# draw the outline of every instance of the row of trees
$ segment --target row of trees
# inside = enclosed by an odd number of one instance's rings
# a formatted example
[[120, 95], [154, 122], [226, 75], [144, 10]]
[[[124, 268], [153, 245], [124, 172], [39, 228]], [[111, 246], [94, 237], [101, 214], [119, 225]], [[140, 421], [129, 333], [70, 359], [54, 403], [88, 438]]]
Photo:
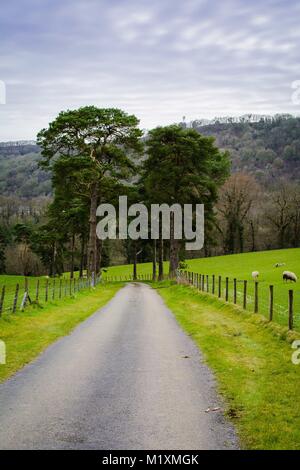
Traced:
[[39, 208], [22, 208], [20, 202], [8, 198], [2, 206], [0, 229], [0, 271], [4, 273], [6, 265], [14, 261], [18, 268], [14, 270], [27, 275], [42, 272], [41, 262], [51, 277], [69, 269], [72, 277], [75, 270], [95, 272], [113, 262], [133, 262], [136, 268], [137, 261], [153, 261], [153, 272], [156, 276], [156, 262], [160, 278], [163, 274], [163, 260], [170, 259], [170, 275], [174, 275], [179, 264], [187, 255], [184, 251], [183, 243], [174, 237], [174, 220], [170, 218], [171, 240], [163, 240], [161, 232], [158, 240], [148, 240], [100, 241], [96, 235], [96, 210], [99, 204], [108, 202], [118, 206], [118, 195], [127, 195], [130, 203], [141, 202], [148, 206], [155, 204], [205, 204], [205, 247], [200, 253], [191, 252], [187, 256], [200, 256], [293, 246], [300, 246], [300, 192], [296, 185], [280, 182], [272, 189], [261, 188], [252, 175], [237, 172], [229, 177], [230, 163], [228, 153], [217, 150], [212, 137], [203, 136], [195, 130], [175, 125], [155, 128], [146, 135], [139, 130], [137, 118], [116, 109], [99, 109], [91, 106], [72, 111], [62, 112], [51, 124], [38, 134], [38, 143], [43, 152], [40, 166], [51, 174], [54, 195], [50, 204], [42, 200]]
[[300, 189], [298, 185], [279, 180], [276, 186], [270, 189], [261, 187], [252, 176], [242, 173], [236, 173], [231, 176], [220, 189], [218, 202], [216, 206], [216, 218], [214, 240], [211, 249], [214, 254], [223, 254], [238, 253], [246, 251], [258, 251], [264, 249], [294, 247], [300, 247]]
[[[89, 273], [98, 272], [102, 265], [103, 243], [97, 239], [96, 232], [97, 219], [96, 211], [99, 204], [108, 202], [116, 205], [119, 195], [128, 195], [129, 203], [140, 202], [149, 205], [153, 203], [166, 204], [205, 203], [207, 222], [213, 219], [213, 206], [217, 199], [218, 188], [225, 180], [229, 172], [229, 161], [227, 153], [222, 153], [215, 147], [213, 138], [201, 136], [198, 132], [175, 125], [155, 128], [144, 137], [138, 127], [138, 119], [117, 109], [101, 109], [91, 106], [72, 111], [62, 112], [48, 127], [38, 134], [38, 143], [42, 150], [42, 166], [51, 172], [55, 198], [49, 208], [47, 225], [40, 227], [35, 249], [46, 263], [51, 266], [50, 273], [55, 274], [63, 269], [63, 248], [67, 239], [73, 248], [80, 238], [81, 248], [81, 269], [85, 269], [85, 263]], [[171, 237], [167, 247], [170, 260], [170, 274], [174, 275], [179, 263], [181, 244], [174, 236], [174, 224], [171, 216]], [[140, 248], [138, 242], [127, 241], [127, 250], [132, 253], [133, 262], [137, 257], [137, 253], [146, 248], [149, 242], [144, 242], [145, 246]], [[160, 239], [158, 252], [162, 270], [163, 243]], [[156, 243], [152, 243], [152, 252], [156, 261]], [[48, 250], [50, 239], [52, 244], [52, 250]], [[44, 243], [39, 243], [43, 232]]]

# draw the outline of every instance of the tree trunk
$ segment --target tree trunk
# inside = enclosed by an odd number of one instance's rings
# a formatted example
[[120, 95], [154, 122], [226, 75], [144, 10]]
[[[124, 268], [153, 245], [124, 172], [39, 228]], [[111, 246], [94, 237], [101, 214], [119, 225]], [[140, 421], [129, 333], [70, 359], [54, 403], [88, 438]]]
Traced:
[[52, 246], [52, 259], [50, 265], [49, 271], [49, 275], [50, 277], [55, 276], [55, 272], [56, 252], [56, 242], [54, 242]]
[[243, 253], [244, 251], [244, 228], [242, 224], [239, 224], [238, 229], [239, 238], [240, 252]]
[[285, 227], [280, 227], [278, 241], [279, 247], [277, 247], [281, 249], [284, 248], [285, 244]]
[[163, 264], [164, 250], [164, 243], [162, 237], [162, 231], [160, 226], [160, 233], [158, 247], [158, 269], [159, 267], [158, 280], [161, 281], [162, 281], [164, 277], [164, 268]]
[[153, 243], [153, 281], [156, 281], [156, 241], [154, 238]]
[[98, 189], [95, 183], [92, 188], [91, 194], [90, 205], [89, 230], [88, 253], [88, 276], [96, 275], [97, 267], [97, 241], [96, 228], [97, 222], [96, 215], [98, 200]]
[[73, 279], [74, 277], [74, 259], [75, 241], [75, 236], [73, 233], [72, 237], [71, 246], [71, 263], [70, 274], [70, 278]]
[[256, 251], [256, 245], [255, 230], [254, 223], [251, 219], [250, 223], [251, 233], [251, 245], [252, 243], [251, 250], [252, 252]]
[[99, 273], [100, 273], [101, 269], [102, 257], [102, 240], [98, 239], [97, 240], [97, 265], [96, 272]]
[[84, 234], [82, 234], [81, 239], [81, 244], [80, 261], [80, 269], [79, 276], [80, 278], [83, 277], [84, 266], [85, 250], [85, 238]]
[[169, 274], [170, 278], [172, 278], [176, 277], [176, 270], [178, 269], [179, 263], [179, 253], [180, 247], [179, 240], [174, 239], [174, 213], [171, 213], [170, 220], [170, 257]]

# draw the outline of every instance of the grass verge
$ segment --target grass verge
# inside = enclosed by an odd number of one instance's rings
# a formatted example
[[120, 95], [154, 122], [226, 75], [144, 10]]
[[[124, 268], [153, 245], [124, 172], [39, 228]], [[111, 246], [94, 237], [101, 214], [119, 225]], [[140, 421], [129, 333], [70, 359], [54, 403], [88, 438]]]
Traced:
[[232, 419], [238, 430], [242, 447], [250, 449], [300, 449], [300, 402], [299, 389], [300, 367], [292, 364], [291, 357], [293, 350], [287, 340], [286, 330], [277, 326], [273, 328], [260, 316], [246, 313], [232, 306], [219, 301], [211, 296], [202, 294], [195, 289], [185, 285], [162, 283], [155, 286], [185, 331], [192, 337], [203, 353], [208, 364], [215, 373], [219, 386], [219, 390], [224, 397], [227, 405], [226, 413]]
[[2, 382], [37, 356], [50, 344], [59, 338], [70, 333], [74, 327], [84, 320], [97, 310], [103, 306], [112, 298], [122, 285], [121, 283], [99, 285], [93, 290], [86, 290], [75, 294], [72, 298], [68, 298], [55, 302], [50, 302], [43, 306], [34, 305], [25, 309], [25, 311], [3, 316], [0, 320], [0, 340], [4, 341], [6, 345], [6, 354], [7, 360], [5, 365], [0, 365], [0, 382]]

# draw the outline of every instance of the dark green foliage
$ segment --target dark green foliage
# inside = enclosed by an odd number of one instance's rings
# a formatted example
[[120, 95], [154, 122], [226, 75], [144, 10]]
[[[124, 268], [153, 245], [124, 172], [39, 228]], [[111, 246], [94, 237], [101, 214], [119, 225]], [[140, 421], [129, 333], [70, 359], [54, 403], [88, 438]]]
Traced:
[[[186, 129], [176, 125], [159, 127], [149, 132], [146, 142], [147, 156], [143, 166], [141, 183], [144, 187], [145, 197], [149, 203], [165, 203], [171, 205], [175, 203], [184, 204], [204, 204], [207, 221], [213, 217], [213, 206], [217, 199], [217, 192], [219, 187], [226, 179], [229, 174], [229, 157], [227, 152], [222, 152], [215, 146], [213, 137], [205, 137], [201, 135], [194, 129]], [[180, 243], [172, 238], [172, 228], [171, 228], [170, 251], [170, 274], [175, 272], [179, 264]]]
[[27, 243], [27, 245], [30, 241], [33, 230], [33, 228], [29, 225], [27, 225], [23, 223], [19, 223], [14, 226], [13, 230], [13, 234], [14, 238], [17, 243]]
[[10, 239], [10, 235], [8, 229], [3, 226], [0, 226], [0, 274], [4, 274], [6, 272], [5, 261], [5, 249], [8, 244]]
[[101, 265], [101, 245], [96, 238], [96, 211], [99, 203], [108, 202], [115, 198], [115, 191], [116, 187], [122, 188], [122, 183], [133, 174], [135, 167], [133, 160], [141, 154], [142, 146], [140, 138], [143, 134], [138, 128], [138, 119], [134, 116], [115, 108], [99, 108], [92, 106], [86, 106], [76, 110], [61, 112], [56, 119], [38, 134], [38, 143], [42, 150], [42, 158], [40, 166], [52, 171], [52, 179], [54, 190], [54, 201], [52, 207], [64, 228], [72, 240], [71, 265], [71, 276], [73, 272], [75, 236], [79, 234], [87, 240], [87, 268], [90, 273], [96, 273]]
[[45, 267], [48, 271], [48, 275], [52, 276], [56, 274], [60, 274], [64, 271], [63, 267], [64, 251], [64, 241], [63, 236], [60, 231], [57, 231], [56, 227], [51, 224], [51, 222], [48, 224], [40, 227], [34, 231], [31, 237], [31, 248], [33, 252], [39, 256]]

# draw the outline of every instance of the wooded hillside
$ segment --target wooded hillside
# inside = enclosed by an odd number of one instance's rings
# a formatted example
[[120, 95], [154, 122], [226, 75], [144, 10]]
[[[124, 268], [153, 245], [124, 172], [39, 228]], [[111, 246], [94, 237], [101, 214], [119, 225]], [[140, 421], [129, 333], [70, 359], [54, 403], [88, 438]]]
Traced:
[[[232, 163], [232, 170], [252, 174], [259, 183], [273, 185], [280, 178], [296, 182], [300, 180], [300, 118], [278, 118], [271, 122], [265, 121], [260, 122], [230, 123], [216, 123], [199, 127], [196, 120], [192, 124], [201, 134], [215, 136], [217, 147], [229, 151]], [[5, 196], [14, 195], [26, 198], [33, 198], [39, 196], [47, 196], [52, 193], [50, 175], [46, 172], [38, 168], [38, 162], [40, 158], [40, 151], [38, 146], [30, 144], [13, 145], [0, 143], [0, 194]]]

